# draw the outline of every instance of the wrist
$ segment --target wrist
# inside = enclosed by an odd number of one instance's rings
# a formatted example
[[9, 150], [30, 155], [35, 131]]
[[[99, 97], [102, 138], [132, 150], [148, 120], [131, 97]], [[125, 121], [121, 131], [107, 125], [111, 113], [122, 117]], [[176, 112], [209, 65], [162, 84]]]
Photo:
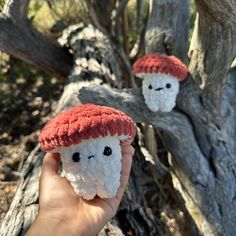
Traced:
[[80, 227], [78, 221], [70, 222], [65, 221], [67, 220], [62, 220], [55, 217], [52, 217], [46, 214], [39, 214], [36, 218], [27, 234], [27, 236], [45, 236], [43, 235], [52, 236], [56, 235], [59, 236], [65, 236], [63, 235], [72, 236], [81, 236], [88, 235], [88, 229], [86, 233], [85, 229], [83, 229], [82, 224]]

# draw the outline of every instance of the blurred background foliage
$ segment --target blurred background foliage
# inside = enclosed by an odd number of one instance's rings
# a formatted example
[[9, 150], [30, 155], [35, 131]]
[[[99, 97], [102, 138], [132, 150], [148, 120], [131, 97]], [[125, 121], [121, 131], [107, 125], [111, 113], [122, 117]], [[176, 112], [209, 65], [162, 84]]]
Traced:
[[89, 17], [87, 8], [85, 2], [80, 0], [35, 0], [31, 1], [29, 11], [29, 18], [37, 29], [45, 34], [53, 35], [51, 33], [60, 32], [69, 25], [78, 23], [82, 21], [88, 24], [88, 19]]
[[0, 10], [2, 8], [5, 2], [5, 0], [0, 0]]

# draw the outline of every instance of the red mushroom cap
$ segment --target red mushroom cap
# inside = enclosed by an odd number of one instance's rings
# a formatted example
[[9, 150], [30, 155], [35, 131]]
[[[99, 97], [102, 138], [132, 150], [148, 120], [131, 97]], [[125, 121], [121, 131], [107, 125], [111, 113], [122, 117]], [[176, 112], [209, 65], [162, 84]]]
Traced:
[[167, 56], [154, 53], [153, 54], [149, 54], [142, 57], [137, 60], [133, 65], [132, 69], [134, 74], [139, 75], [137, 74], [152, 73], [162, 73], [171, 75], [177, 78], [181, 81], [183, 81], [186, 77], [188, 73], [188, 69], [187, 69], [186, 65], [177, 58], [174, 56]]
[[77, 144], [84, 140], [92, 138], [104, 137], [109, 135], [112, 136], [117, 136], [121, 138], [125, 136], [128, 139], [133, 139], [135, 132], [135, 125], [132, 119], [124, 113], [115, 109], [109, 107], [103, 106], [99, 106], [92, 104], [87, 104], [83, 105], [79, 105], [66, 111], [61, 113], [47, 123], [42, 130], [39, 138], [39, 142], [42, 149], [46, 151], [54, 149], [60, 147], [67, 147], [73, 144]]

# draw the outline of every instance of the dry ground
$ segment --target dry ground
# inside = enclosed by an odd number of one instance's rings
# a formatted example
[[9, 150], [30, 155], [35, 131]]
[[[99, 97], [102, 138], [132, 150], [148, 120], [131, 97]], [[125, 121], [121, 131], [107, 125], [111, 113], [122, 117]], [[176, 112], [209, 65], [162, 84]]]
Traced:
[[24, 160], [37, 143], [37, 138], [40, 130], [45, 121], [45, 117], [52, 112], [56, 103], [60, 96], [63, 88], [63, 84], [58, 82], [43, 72], [39, 71], [35, 68], [25, 64], [15, 59], [9, 59], [8, 64], [4, 64], [2, 62], [0, 74], [2, 77], [0, 81], [0, 223], [8, 209], [17, 186], [17, 182], [20, 177], [20, 173]]

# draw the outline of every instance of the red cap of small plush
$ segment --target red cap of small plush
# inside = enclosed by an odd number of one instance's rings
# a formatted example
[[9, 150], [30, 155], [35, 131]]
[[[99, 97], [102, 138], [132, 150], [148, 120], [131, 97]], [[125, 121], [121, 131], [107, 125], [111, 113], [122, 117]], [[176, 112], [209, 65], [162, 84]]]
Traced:
[[139, 75], [137, 74], [146, 73], [162, 73], [171, 75], [177, 78], [181, 81], [183, 81], [186, 77], [188, 73], [188, 69], [187, 69], [186, 65], [177, 58], [174, 56], [167, 56], [154, 53], [153, 54], [149, 54], [142, 57], [137, 60], [133, 65], [132, 69], [134, 74]]
[[54, 149], [60, 147], [67, 147], [73, 144], [77, 144], [84, 140], [92, 138], [104, 137], [109, 135], [114, 136], [124, 136], [128, 139], [133, 139], [135, 132], [135, 125], [132, 119], [128, 116], [122, 112], [112, 108], [104, 106], [99, 106], [92, 104], [86, 104], [84, 105], [80, 105], [63, 112], [48, 122], [42, 130], [39, 138], [39, 142], [42, 149], [46, 151]]

